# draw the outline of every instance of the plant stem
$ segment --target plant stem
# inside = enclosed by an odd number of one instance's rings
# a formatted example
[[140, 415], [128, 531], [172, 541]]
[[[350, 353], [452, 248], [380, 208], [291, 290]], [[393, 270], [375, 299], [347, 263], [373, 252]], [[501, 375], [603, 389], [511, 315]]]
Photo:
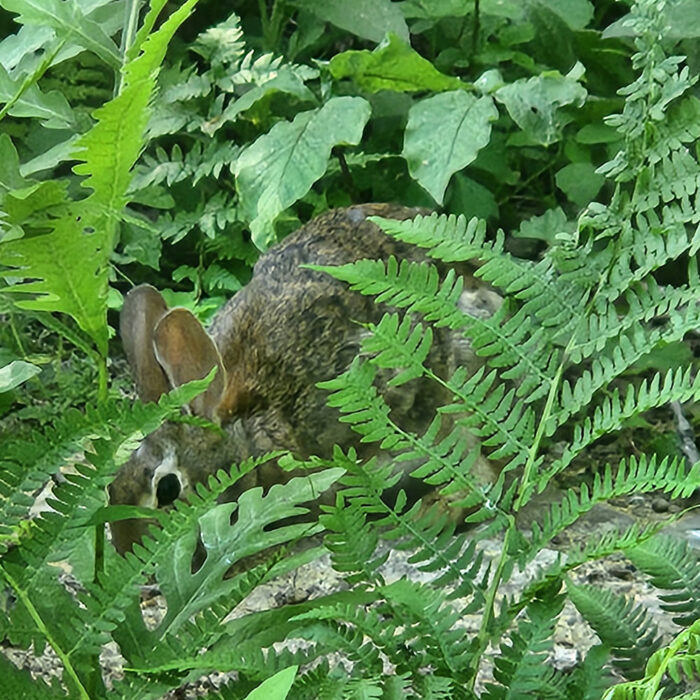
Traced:
[[272, 10], [268, 15], [266, 0], [258, 0], [258, 5], [262, 27], [263, 49], [267, 51], [271, 51], [277, 49], [277, 45], [279, 40], [281, 27], [283, 20], [283, 0], [273, 0]]
[[59, 41], [54, 50], [47, 54], [31, 75], [27, 76], [15, 94], [4, 105], [0, 111], [0, 119], [1, 121], [28, 89], [40, 79], [52, 64], [55, 57], [63, 47], [67, 40], [67, 36]]
[[262, 27], [263, 48], [266, 49], [268, 48], [269, 18], [268, 13], [266, 0], [258, 0], [259, 15]]
[[[142, 0], [127, 0], [124, 9], [124, 24], [122, 34], [120, 47], [122, 59], [122, 66], [127, 60], [127, 53], [134, 40]], [[114, 96], [118, 95], [121, 91], [123, 84], [124, 75], [121, 71], [115, 84]]]
[[19, 600], [21, 600], [27, 611], [39, 630], [62, 662], [68, 675], [73, 682], [81, 700], [90, 700], [90, 696], [83, 685], [72, 664], [69, 657], [54, 638], [27, 594], [9, 572], [4, 567], [0, 566], [0, 571], [5, 579], [11, 587]]
[[105, 356], [100, 356], [97, 363], [98, 375], [98, 383], [97, 396], [98, 404], [102, 404], [105, 403], [108, 397], [108, 382], [107, 359]]

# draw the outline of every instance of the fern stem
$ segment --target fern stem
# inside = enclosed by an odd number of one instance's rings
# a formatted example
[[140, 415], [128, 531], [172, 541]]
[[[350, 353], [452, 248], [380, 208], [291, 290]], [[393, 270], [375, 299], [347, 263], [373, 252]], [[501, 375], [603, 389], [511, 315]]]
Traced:
[[[524, 504], [531, 491], [531, 483], [534, 479], [534, 471], [538, 452], [549, 419], [554, 408], [561, 381], [571, 350], [577, 341], [582, 322], [589, 314], [598, 295], [608, 279], [608, 274], [601, 276], [597, 288], [591, 295], [573, 329], [568, 343], [562, 354], [556, 373], [552, 379], [547, 397], [528, 456], [519, 485], [517, 495], [513, 505], [513, 512], [517, 512]], [[513, 535], [516, 530], [515, 517], [511, 514], [507, 514], [508, 525], [505, 532], [503, 544], [493, 577], [486, 594], [484, 611], [478, 634], [473, 671], [470, 681], [470, 688], [473, 690], [479, 663], [488, 643], [489, 629], [494, 613], [495, 602], [505, 566], [510, 556], [510, 547]]]
[[[632, 693], [629, 697], [639, 698], [639, 700], [653, 700], [657, 698], [665, 675], [672, 660], [685, 648], [689, 646], [689, 642], [697, 635], [697, 630], [692, 627], [684, 630], [668, 645], [654, 655], [655, 666], [655, 672], [649, 677], [616, 685], [608, 689], [603, 696], [601, 700], [611, 700], [615, 697], [623, 697], [622, 693], [628, 690]], [[652, 664], [650, 659], [647, 669]]]
[[22, 601], [27, 611], [39, 630], [62, 662], [66, 671], [73, 682], [81, 700], [90, 700], [90, 696], [84, 687], [71, 662], [69, 657], [54, 638], [27, 594], [19, 585], [14, 578], [4, 567], [0, 566], [0, 571], [17, 596], [18, 599]]
[[577, 334], [574, 332], [569, 343], [562, 356], [562, 360], [552, 381], [543, 412], [538, 427], [528, 454], [528, 458], [523, 471], [513, 509], [516, 513], [521, 508], [525, 499], [529, 492], [530, 483], [533, 479], [533, 472], [540, 446], [548, 420], [552, 413], [563, 372], [565, 363]]
[[107, 359], [105, 356], [100, 356], [97, 363], [98, 375], [98, 379], [97, 398], [98, 404], [103, 404], [107, 401], [108, 395], [108, 382]]

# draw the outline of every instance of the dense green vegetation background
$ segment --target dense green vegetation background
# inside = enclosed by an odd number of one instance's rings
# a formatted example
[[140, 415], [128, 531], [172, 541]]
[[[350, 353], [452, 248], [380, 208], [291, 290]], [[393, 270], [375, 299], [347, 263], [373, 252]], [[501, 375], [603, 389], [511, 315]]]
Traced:
[[[697, 470], [686, 472], [673, 434], [641, 446], [642, 454], [566, 500], [525, 543], [507, 516], [600, 436], [630, 425], [645, 428], [644, 410], [676, 400], [698, 400], [697, 365], [687, 334], [697, 332], [698, 182], [700, 4], [693, 0], [624, 2], [576, 0], [287, 0], [230, 3], [120, 0], [0, 0], [0, 437], [5, 443], [0, 472], [2, 574], [9, 591], [0, 637], [19, 647], [50, 645], [62, 661], [69, 697], [154, 697], [212, 668], [239, 672], [223, 697], [241, 697], [271, 675], [281, 697], [326, 697], [471, 697], [487, 643], [501, 644], [502, 662], [483, 697], [599, 697], [612, 681], [602, 670], [611, 661], [630, 679], [643, 678], [651, 699], [668, 670], [665, 698], [698, 676], [697, 556], [675, 544], [646, 545], [653, 532], [627, 532], [573, 557], [567, 567], [623, 548], [661, 589], [676, 591], [671, 611], [685, 632], [664, 648], [644, 617], [622, 601], [571, 586], [566, 590], [603, 641], [574, 673], [556, 674], [542, 664], [563, 599], [564, 566], [546, 573], [500, 614], [493, 609], [498, 583], [597, 500], [655, 488], [688, 497], [697, 483]], [[518, 380], [517, 399], [490, 375], [480, 385], [499, 426], [481, 432], [524, 476], [517, 494], [494, 492], [500, 508], [491, 530], [505, 533], [504, 554], [489, 585], [475, 550], [462, 550], [449, 582], [487, 611], [477, 640], [462, 640], [454, 629], [457, 612], [432, 625], [449, 594], [417, 584], [383, 586], [373, 548], [379, 535], [364, 519], [370, 509], [351, 459], [339, 454], [333, 464], [352, 475], [347, 508], [326, 513], [335, 567], [358, 586], [352, 594], [222, 627], [225, 614], [267, 577], [298, 563], [289, 557], [223, 583], [225, 568], [210, 566], [193, 577], [186, 556], [198, 517], [204, 533], [231, 514], [213, 503], [240, 472], [224, 477], [165, 522], [162, 534], [128, 562], [102, 549], [104, 489], [124, 454], [200, 388], [188, 387], [154, 406], [130, 408], [120, 399], [130, 386], [113, 332], [122, 294], [135, 283], [150, 282], [206, 320], [249, 279], [253, 261], [273, 243], [328, 207], [386, 200], [483, 221], [451, 220], [397, 233], [435, 250], [440, 234], [451, 234], [451, 256], [467, 250], [484, 262], [483, 277], [514, 299], [507, 311], [522, 324], [518, 332], [505, 313], [483, 328], [465, 329], [506, 380]], [[87, 448], [89, 464], [56, 497], [57, 512], [26, 524], [36, 490], [73, 455]], [[159, 629], [146, 631], [138, 613], [138, 587], [154, 573], [168, 598], [168, 614]], [[133, 672], [113, 691], [106, 691], [96, 656], [110, 638], [116, 641]], [[259, 529], [246, 535], [263, 550], [265, 526], [286, 515], [281, 494], [247, 503]], [[15, 697], [64, 697], [64, 687], [33, 681], [0, 658]], [[66, 592], [49, 563], [69, 556], [84, 589], [80, 605]], [[271, 654], [272, 630], [313, 641], [319, 652]], [[342, 649], [356, 671], [302, 670], [298, 666]], [[435, 566], [453, 530], [426, 527], [427, 567]], [[549, 436], [561, 428], [571, 445], [537, 476]], [[297, 483], [287, 493], [288, 502], [303, 503], [314, 491]], [[373, 271], [346, 270], [346, 279], [362, 287]], [[179, 536], [186, 543], [180, 559], [167, 554]], [[214, 552], [229, 552], [232, 540], [223, 539]], [[424, 312], [417, 289], [410, 308]], [[339, 475], [331, 469], [314, 486]], [[383, 673], [388, 658], [397, 672]]]

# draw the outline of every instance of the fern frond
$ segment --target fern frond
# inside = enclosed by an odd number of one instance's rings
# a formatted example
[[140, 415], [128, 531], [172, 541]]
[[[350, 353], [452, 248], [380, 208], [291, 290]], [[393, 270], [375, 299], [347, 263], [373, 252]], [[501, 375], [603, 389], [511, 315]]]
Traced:
[[609, 674], [605, 668], [609, 659], [609, 649], [603, 644], [592, 646], [588, 651], [582, 663], [571, 672], [568, 685], [569, 697], [573, 700], [599, 700], [603, 695], [604, 690], [610, 685]]
[[31, 525], [22, 524], [28, 516], [35, 499], [32, 495], [44, 486], [53, 474], [75, 454], [83, 449], [92, 436], [103, 431], [104, 414], [92, 412], [84, 414], [70, 409], [45, 432], [34, 431], [29, 440], [9, 441], [3, 445], [3, 456], [0, 465], [0, 554], [4, 554], [10, 546], [22, 540], [25, 534], [30, 535]]
[[[400, 580], [378, 589], [380, 604], [377, 610], [361, 610], [348, 606], [321, 607], [299, 616], [298, 620], [315, 620], [331, 622], [334, 635], [342, 630], [351, 658], [363, 655], [366, 662], [370, 658], [372, 666], [381, 669], [380, 650], [401, 673], [407, 671], [415, 678], [426, 665], [432, 665], [455, 682], [464, 682], [469, 673], [469, 645], [459, 630], [453, 629], [459, 613], [444, 604], [440, 589], [405, 580]], [[303, 634], [312, 639], [318, 639], [319, 629], [313, 626]], [[370, 639], [364, 644], [359, 643], [364, 639]], [[324, 625], [322, 629], [330, 629]]]
[[[537, 596], [541, 589], [549, 587], [552, 583], [560, 580], [567, 573], [587, 562], [601, 559], [614, 553], [628, 549], [645, 542], [656, 535], [665, 526], [663, 522], [640, 527], [636, 522], [621, 531], [613, 530], [585, 543], [583, 547], [575, 546], [568, 550], [565, 558], [561, 555], [552, 564], [537, 571], [536, 575], [517, 599], [504, 603], [499, 617], [494, 625], [500, 634], [505, 634], [511, 623], [530, 601]], [[521, 543], [513, 547], [513, 555], [517, 558], [521, 550], [526, 549], [529, 543], [522, 537]], [[522, 561], [530, 560], [535, 555], [529, 553]]]
[[[625, 291], [622, 298], [625, 308], [624, 313], [619, 313], [615, 306], [600, 297], [589, 316], [585, 319], [586, 327], [569, 347], [569, 356], [572, 363], [577, 364], [594, 353], [604, 350], [608, 342], [620, 338], [634, 337], [633, 330], [641, 324], [673, 314], [687, 305], [696, 302], [697, 291], [690, 287], [661, 287], [650, 275], [643, 284], [633, 283]], [[657, 342], [660, 338], [650, 337], [648, 343]]]
[[436, 268], [430, 265], [402, 260], [400, 265], [392, 255], [386, 262], [379, 260], [362, 260], [337, 267], [309, 265], [310, 269], [321, 271], [349, 284], [351, 289], [366, 295], [377, 296], [377, 302], [420, 313], [429, 321], [434, 321], [437, 325], [461, 328], [481, 320], [463, 316], [458, 310], [457, 305], [462, 289], [462, 280], [449, 272], [444, 281], [440, 282]]
[[[406, 494], [400, 490], [393, 504], [382, 496], [385, 490], [395, 486], [400, 476], [394, 472], [392, 463], [379, 465], [373, 458], [364, 464], [348, 457], [339, 463], [337, 455], [333, 462], [345, 466], [346, 473], [340, 482], [347, 487], [341, 493], [346, 506], [360, 511], [374, 518], [373, 527], [382, 531], [383, 538], [392, 542], [395, 549], [414, 550], [409, 562], [418, 565], [419, 570], [427, 572], [442, 572], [433, 584], [442, 587], [454, 586], [454, 590], [449, 594], [450, 598], [463, 597], [471, 594], [480, 595], [483, 582], [477, 581], [477, 577], [484, 572], [483, 554], [477, 551], [475, 542], [467, 539], [465, 535], [454, 536], [455, 524], [436, 508], [425, 508], [418, 502], [406, 511]], [[352, 536], [349, 532], [345, 537], [349, 542]]]
[[[617, 389], [613, 390], [612, 395], [604, 398], [594, 407], [593, 418], [587, 417], [581, 422], [575, 425], [573, 440], [565, 446], [564, 454], [550, 465], [543, 479], [547, 479], [566, 468], [576, 456], [601, 436], [619, 430], [628, 419], [652, 408], [676, 401], [696, 400], [700, 395], [700, 375], [692, 376], [692, 367], [670, 370], [665, 374], [655, 373], [650, 380], [644, 379], [638, 386], [628, 385], [623, 399]], [[585, 385], [579, 389], [579, 401], [585, 390]], [[555, 423], [551, 423], [548, 433], [554, 427]], [[589, 376], [581, 381], [588, 381]]]
[[389, 219], [374, 216], [369, 218], [387, 233], [397, 239], [427, 250], [429, 256], [445, 262], [458, 262], [478, 259], [483, 260], [500, 257], [504, 250], [504, 235], [502, 231], [498, 232], [495, 242], [486, 241], [486, 222], [477, 218], [467, 219], [462, 215], [439, 215], [434, 213], [427, 216], [419, 215], [412, 219], [403, 220]]
[[375, 556], [378, 539], [377, 529], [370, 526], [362, 509], [355, 502], [346, 503], [340, 492], [333, 507], [322, 507], [323, 512], [318, 521], [330, 532], [325, 539], [326, 546], [330, 552], [334, 570], [344, 574], [349, 584], [358, 584], [381, 585], [384, 581], [378, 571], [379, 567], [384, 564], [389, 555], [389, 549], [383, 555]]
[[227, 19], [201, 33], [193, 43], [192, 50], [199, 54], [214, 66], [237, 67], [244, 54], [245, 45], [239, 17], [233, 12]]
[[413, 324], [409, 315], [404, 315], [399, 323], [399, 314], [389, 313], [383, 316], [378, 324], [370, 324], [368, 327], [371, 332], [370, 336], [363, 340], [362, 352], [373, 355], [372, 364], [379, 367], [397, 369], [398, 373], [389, 380], [389, 386], [397, 386], [424, 375], [427, 371], [423, 364], [428, 356], [432, 343], [433, 335], [430, 327], [423, 328], [420, 324]]
[[[700, 677], [700, 660], [697, 650], [700, 643], [700, 621], [695, 621], [690, 627], [680, 632], [672, 642], [652, 655], [647, 663], [645, 673], [641, 679], [615, 685], [603, 696], [605, 700], [624, 700], [642, 697], [659, 697], [663, 687], [667, 682], [666, 674], [678, 685], [687, 679], [692, 688]], [[694, 700], [698, 695], [697, 689], [674, 696], [674, 700]]]
[[692, 143], [700, 139], [700, 101], [694, 95], [687, 95], [681, 100], [673, 103], [667, 112], [664, 120], [658, 121], [656, 126], [658, 136], [655, 142], [650, 144], [647, 153], [648, 162], [654, 164], [668, 157], [672, 151], [682, 148], [684, 144]]
[[450, 270], [441, 283], [436, 269], [430, 265], [402, 261], [400, 266], [392, 256], [387, 262], [364, 260], [338, 267], [322, 266], [309, 266], [350, 284], [350, 288], [366, 295], [376, 296], [379, 302], [422, 314], [426, 321], [455, 330], [461, 330], [468, 337], [477, 355], [487, 357], [492, 366], [502, 368], [501, 377], [518, 381], [518, 395], [532, 401], [547, 393], [559, 363], [559, 352], [549, 353], [542, 329], [534, 325], [530, 316], [522, 310], [509, 317], [508, 310], [505, 305], [489, 318], [482, 318], [463, 313], [458, 306], [463, 281]]
[[[389, 385], [397, 385], [424, 375], [449, 390], [454, 396], [456, 401], [440, 409], [441, 414], [456, 413], [460, 415], [459, 422], [481, 439], [483, 445], [492, 448], [491, 459], [498, 459], [513, 456], [508, 465], [509, 470], [524, 463], [534, 430], [534, 411], [515, 398], [515, 389], [506, 390], [505, 384], [494, 385], [496, 374], [495, 370], [485, 377], [483, 368], [468, 378], [465, 368], [458, 368], [447, 382], [435, 374], [423, 364], [428, 355], [432, 334], [430, 326], [424, 330], [420, 324], [414, 325], [408, 315], [400, 322], [397, 314], [386, 314], [377, 325], [369, 324], [371, 335], [363, 341], [362, 348], [363, 352], [375, 354], [371, 361], [375, 366], [395, 368], [398, 373], [389, 381]], [[456, 450], [458, 435], [454, 432], [436, 448], [445, 454], [444, 449]], [[434, 440], [440, 432], [441, 422], [437, 419], [424, 438]], [[461, 448], [464, 453], [468, 445], [464, 444]]]
[[673, 621], [678, 625], [687, 626], [700, 618], [700, 558], [696, 549], [692, 548], [686, 540], [668, 536], [658, 535], [643, 543], [624, 551], [635, 566], [648, 575], [655, 588], [673, 592], [659, 594], [663, 609], [673, 614]]
[[[455, 413], [459, 415], [459, 424], [469, 429], [472, 434], [480, 438], [483, 445], [492, 448], [490, 458], [495, 460], [511, 457], [504, 470], [508, 471], [524, 464], [527, 459], [534, 432], [534, 410], [516, 398], [516, 391], [497, 381], [497, 373], [494, 369], [486, 375], [486, 368], [481, 368], [469, 378], [464, 368], [457, 368], [450, 379], [444, 384], [454, 396], [454, 402], [440, 409], [440, 413]], [[537, 464], [542, 460], [538, 457]]]
[[644, 281], [651, 273], [684, 253], [697, 250], [700, 239], [700, 231], [696, 230], [690, 237], [685, 226], [685, 216], [680, 223], [670, 207], [663, 207], [661, 219], [654, 210], [643, 213], [635, 213], [634, 228], [628, 223], [620, 221], [616, 216], [620, 228], [618, 232], [621, 244], [609, 273], [606, 285], [603, 292], [609, 299], [614, 299], [632, 284]]
[[418, 459], [424, 463], [414, 472], [415, 476], [434, 475], [428, 483], [443, 483], [450, 480], [453, 487], [479, 502], [486, 502], [485, 486], [469, 473], [477, 458], [477, 451], [469, 448], [468, 442], [454, 433], [439, 444], [433, 444], [439, 428], [438, 422], [433, 422], [424, 436], [417, 436], [402, 429], [390, 418], [390, 408], [378, 391], [374, 382], [377, 370], [370, 362], [362, 362], [356, 359], [347, 371], [335, 379], [320, 383], [319, 386], [332, 392], [327, 399], [328, 405], [339, 408], [342, 422], [350, 423], [352, 429], [362, 435], [362, 442], [377, 442], [382, 449], [402, 454], [399, 460]]
[[614, 592], [587, 585], [579, 585], [567, 580], [566, 587], [570, 598], [577, 609], [594, 630], [604, 644], [611, 648], [615, 665], [625, 672], [626, 677], [634, 678], [642, 676], [644, 667], [648, 659], [660, 646], [658, 629], [642, 606], [634, 606], [632, 602]]
[[622, 459], [614, 471], [608, 463], [602, 475], [596, 472], [591, 490], [586, 483], [582, 483], [578, 493], [570, 489], [565, 492], [561, 501], [552, 503], [543, 516], [541, 524], [536, 521], [532, 523], [532, 534], [529, 545], [521, 557], [521, 569], [526, 561], [530, 561], [549, 541], [592, 509], [596, 504], [608, 501], [613, 498], [633, 493], [642, 493], [660, 490], [670, 493], [676, 498], [681, 494], [690, 494], [695, 487], [688, 480], [689, 473], [682, 458], [670, 458], [666, 457], [659, 461], [656, 455], [649, 457], [643, 455], [638, 458], [631, 456], [628, 460]]
[[[15, 587], [28, 595], [27, 601], [44, 624], [69, 661], [76, 636], [93, 652], [109, 640], [107, 634], [110, 628], [97, 622], [91, 624], [89, 610], [72, 604], [69, 594], [57, 578], [51, 563], [62, 558], [74, 545], [74, 541], [103, 505], [105, 488], [117, 467], [115, 455], [135, 447], [137, 437], [156, 429], [165, 418], [178, 410], [180, 406], [204, 389], [211, 378], [206, 378], [162, 397], [160, 404], [138, 405], [132, 410], [126, 411], [119, 405], [107, 404], [97, 410], [88, 409], [83, 419], [70, 421], [69, 445], [91, 447], [85, 453], [90, 465], [76, 465], [77, 474], [67, 474], [65, 483], [56, 486], [48, 503], [52, 508], [36, 517], [9, 557], [2, 561], [2, 566], [12, 577]], [[17, 622], [16, 630], [25, 630], [25, 637], [16, 641], [24, 647], [31, 640], [40, 648], [45, 634], [27, 617], [28, 605], [17, 605], [11, 614]], [[71, 616], [56, 616], [52, 611], [60, 600], [75, 613]], [[44, 457], [66, 460], [67, 455], [50, 449]], [[134, 584], [129, 593], [133, 596], [138, 595]], [[65, 449], [66, 443], [57, 442], [59, 450]], [[62, 466], [59, 462], [52, 464], [53, 471]], [[47, 437], [51, 443], [55, 437], [50, 431]], [[61, 432], [66, 427], [59, 422]], [[45, 443], [39, 442], [38, 447], [43, 448]]]
[[[428, 249], [428, 255], [444, 262], [458, 262], [476, 260], [484, 262], [474, 274], [504, 291], [511, 297], [523, 302], [524, 314], [538, 319], [550, 326], [569, 324], [581, 314], [581, 290], [569, 280], [563, 285], [555, 276], [550, 256], [536, 264], [514, 258], [505, 252], [503, 246], [503, 234], [499, 231], [495, 242], [485, 241], [486, 223], [475, 218], [468, 221], [462, 216], [432, 214], [428, 216], [418, 216], [411, 220], [401, 221], [371, 217], [386, 232], [397, 239]], [[585, 269], [580, 255], [578, 269]]]
[[541, 589], [537, 598], [527, 606], [527, 618], [520, 621], [517, 630], [510, 635], [510, 643], [503, 642], [500, 646], [500, 654], [494, 658], [494, 678], [500, 684], [487, 684], [487, 690], [482, 697], [488, 700], [502, 700], [512, 697], [564, 698], [569, 697], [564, 677], [556, 673], [554, 669], [546, 664], [546, 655], [553, 645], [553, 634], [556, 621], [563, 608], [565, 597], [559, 592], [562, 584], [556, 583], [548, 589]]

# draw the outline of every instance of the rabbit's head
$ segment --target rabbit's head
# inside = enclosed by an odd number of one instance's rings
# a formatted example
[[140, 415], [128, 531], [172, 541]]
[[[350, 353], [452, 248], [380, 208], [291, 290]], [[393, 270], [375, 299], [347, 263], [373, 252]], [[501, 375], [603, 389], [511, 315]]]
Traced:
[[[217, 409], [222, 402], [226, 378], [218, 349], [197, 319], [188, 311], [181, 308], [169, 309], [160, 294], [152, 286], [142, 285], [134, 289], [126, 296], [120, 320], [120, 332], [140, 399], [145, 402], [155, 401], [164, 393], [191, 380], [203, 378], [216, 366], [217, 372], [207, 390], [192, 400], [187, 409], [192, 413], [218, 423]], [[123, 466], [109, 488], [110, 500], [113, 504], [165, 507], [188, 492], [198, 482], [231, 463], [231, 446], [226, 444], [235, 440], [232, 434], [186, 424], [167, 423], [147, 438]], [[119, 552], [127, 551], [145, 532], [150, 521], [129, 519], [112, 523], [113, 541]]]

